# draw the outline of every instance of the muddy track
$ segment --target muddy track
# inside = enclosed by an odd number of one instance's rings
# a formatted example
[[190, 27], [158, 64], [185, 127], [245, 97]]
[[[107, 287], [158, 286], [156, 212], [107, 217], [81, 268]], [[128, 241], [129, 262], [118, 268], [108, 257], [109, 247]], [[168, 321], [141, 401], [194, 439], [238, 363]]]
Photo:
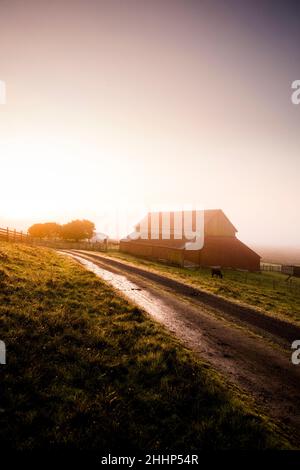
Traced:
[[126, 263], [102, 256], [84, 253], [78, 251], [77, 253], [81, 255], [86, 256], [100, 262], [104, 265], [118, 268], [129, 273], [141, 276], [165, 287], [181, 295], [191, 298], [195, 301], [208, 306], [234, 318], [243, 323], [246, 323], [269, 334], [282, 339], [289, 349], [292, 342], [296, 339], [300, 339], [300, 327], [285, 321], [267, 315], [260, 311], [253, 308], [241, 305], [194, 287], [185, 284], [181, 282]]
[[[299, 401], [300, 379], [300, 366], [296, 366], [291, 363], [291, 353], [290, 344], [285, 338], [286, 348], [276, 346], [270, 341], [240, 326], [235, 320], [235, 316], [215, 315], [215, 304], [219, 299], [218, 310], [225, 304], [228, 309], [231, 303], [208, 295], [208, 297], [213, 303], [198, 302], [198, 296], [190, 295], [194, 290], [180, 283], [135, 267], [101, 256], [72, 251], [68, 253], [88, 269], [94, 272], [121, 292], [129, 299], [145, 310], [151, 317], [162, 324], [175, 336], [221, 374], [228, 386], [232, 384], [244, 391], [252, 398], [254, 407], [272, 419], [298, 449], [300, 445], [300, 410]], [[264, 326], [271, 325], [274, 318], [270, 318], [271, 322], [263, 322]], [[300, 339], [299, 328], [296, 335], [292, 339]], [[281, 322], [274, 319], [278, 329]], [[258, 316], [259, 312], [253, 311]]]

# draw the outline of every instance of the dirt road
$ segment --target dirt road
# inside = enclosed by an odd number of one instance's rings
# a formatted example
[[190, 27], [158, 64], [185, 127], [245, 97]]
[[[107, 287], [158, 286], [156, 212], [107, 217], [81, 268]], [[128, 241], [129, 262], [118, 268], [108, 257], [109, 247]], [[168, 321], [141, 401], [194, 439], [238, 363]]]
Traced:
[[230, 382], [247, 392], [253, 399], [255, 405], [279, 424], [283, 430], [287, 430], [294, 443], [300, 447], [300, 407], [299, 402], [300, 392], [300, 366], [293, 365], [291, 361], [291, 342], [300, 338], [300, 328], [285, 322], [267, 316], [251, 308], [243, 307], [175, 281], [132, 265], [103, 256], [73, 251], [69, 253], [77, 260], [108, 282], [141, 307], [156, 320], [160, 322], [202, 358], [209, 363]]

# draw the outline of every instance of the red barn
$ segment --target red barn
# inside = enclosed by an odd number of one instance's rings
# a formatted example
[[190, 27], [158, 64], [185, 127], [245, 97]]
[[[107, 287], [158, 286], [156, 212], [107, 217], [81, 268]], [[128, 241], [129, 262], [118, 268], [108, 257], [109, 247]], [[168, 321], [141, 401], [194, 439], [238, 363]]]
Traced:
[[[260, 270], [260, 256], [236, 238], [237, 230], [221, 209], [216, 210], [173, 212], [168, 213], [164, 212], [150, 213], [135, 227], [135, 232], [120, 241], [120, 250], [131, 254], [160, 260], [165, 260], [177, 264], [192, 264], [200, 266], [217, 266], [235, 268], [256, 271]], [[185, 225], [185, 220], [189, 220], [194, 235], [194, 239], [186, 236]], [[204, 243], [199, 246], [191, 244], [197, 238], [197, 234], [202, 237]], [[201, 234], [197, 232], [197, 222], [202, 216]]]

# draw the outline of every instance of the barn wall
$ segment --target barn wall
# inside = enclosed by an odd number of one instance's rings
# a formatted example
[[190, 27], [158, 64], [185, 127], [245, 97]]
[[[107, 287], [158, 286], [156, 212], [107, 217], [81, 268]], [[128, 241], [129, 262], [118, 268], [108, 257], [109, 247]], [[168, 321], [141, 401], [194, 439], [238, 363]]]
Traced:
[[184, 259], [187, 261], [196, 265], [200, 265], [200, 251], [198, 250], [185, 250], [184, 255]]
[[260, 271], [260, 256], [241, 242], [241, 241], [234, 237], [206, 237], [203, 249], [201, 250], [199, 264], [205, 266], [218, 266], [245, 269], [252, 271]]
[[183, 249], [165, 246], [160, 245], [151, 243], [141, 243], [134, 241], [120, 241], [120, 251], [137, 256], [140, 256], [145, 258], [152, 259], [163, 260], [171, 264], [182, 266], [184, 263], [184, 251]]
[[164, 260], [172, 264], [183, 265], [184, 261], [190, 262], [196, 265], [205, 266], [217, 266], [244, 269], [252, 271], [260, 271], [260, 257], [253, 251], [241, 242], [235, 237], [206, 237], [203, 250], [185, 250], [179, 247], [179, 241], [177, 241], [177, 247], [173, 246], [174, 240], [165, 241], [165, 246], [160, 245], [158, 240], [130, 241], [120, 241], [120, 250], [127, 253], [151, 259]]

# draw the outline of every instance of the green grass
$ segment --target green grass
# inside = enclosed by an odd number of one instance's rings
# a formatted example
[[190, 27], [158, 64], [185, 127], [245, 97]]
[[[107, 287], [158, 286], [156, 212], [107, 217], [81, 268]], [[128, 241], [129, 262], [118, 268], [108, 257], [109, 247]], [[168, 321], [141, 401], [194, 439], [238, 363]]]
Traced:
[[227, 269], [223, 270], [224, 275], [224, 279], [212, 278], [210, 269], [206, 268], [191, 269], [171, 266], [158, 262], [135, 257], [115, 250], [110, 250], [107, 255], [138, 265], [142, 267], [176, 279], [204, 290], [232, 300], [236, 302], [253, 306], [265, 312], [270, 315], [276, 316], [296, 324], [300, 325], [300, 279], [294, 277], [291, 283], [285, 281], [287, 276], [274, 272], [251, 273]]
[[0, 243], [0, 339], [5, 341], [7, 346], [7, 364], [0, 367], [0, 443], [8, 449], [77, 449], [118, 452], [122, 449], [140, 451], [167, 451], [182, 449], [186, 452], [219, 449], [258, 449], [285, 448], [289, 446], [268, 421], [251, 410], [249, 401], [233, 390], [229, 390], [214, 373], [137, 308], [129, 303], [94, 275], [72, 261], [44, 248], [32, 248], [20, 245]]

